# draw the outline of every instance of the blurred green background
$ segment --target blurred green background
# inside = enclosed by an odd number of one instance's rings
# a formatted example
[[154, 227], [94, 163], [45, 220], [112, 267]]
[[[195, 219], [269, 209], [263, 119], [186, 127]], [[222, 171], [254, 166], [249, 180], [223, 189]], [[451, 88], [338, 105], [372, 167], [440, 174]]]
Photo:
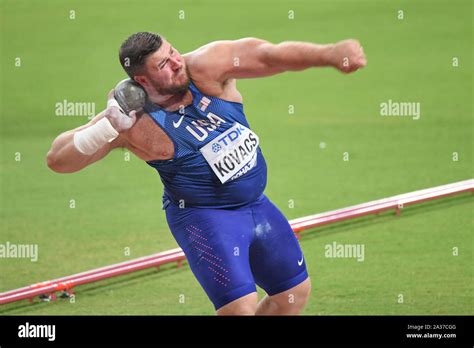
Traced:
[[[39, 260], [0, 258], [0, 292], [177, 247], [161, 209], [162, 186], [156, 171], [132, 155], [128, 162], [124, 150], [116, 150], [102, 161], [74, 174], [56, 174], [46, 166], [45, 155], [57, 134], [88, 122], [87, 117], [55, 116], [56, 103], [66, 101], [95, 103], [97, 113], [105, 107], [107, 92], [125, 76], [118, 61], [118, 48], [125, 38], [137, 31], [157, 31], [166, 37], [182, 54], [214, 40], [259, 37], [275, 43], [288, 40], [327, 43], [349, 38], [360, 39], [368, 58], [367, 68], [352, 75], [343, 75], [333, 69], [315, 69], [238, 82], [250, 124], [259, 136], [269, 169], [267, 194], [290, 219], [406, 192], [472, 178], [472, 0], [390, 1], [386, 0], [264, 1], [171, 1], [47, 0], [41, 1], [1, 0], [1, 212], [0, 243], [39, 244]], [[406, 209], [399, 218], [388, 214], [315, 230], [300, 239], [313, 284], [312, 296], [303, 314], [473, 314], [473, 195], [464, 195]], [[76, 288], [76, 303], [65, 300], [30, 304], [26, 301], [0, 306], [0, 314], [214, 314], [214, 309], [187, 266], [179, 269], [171, 265]], [[334, 243], [365, 244], [365, 261], [325, 258], [325, 245]], [[419, 102], [421, 106], [421, 118], [380, 116], [380, 103], [389, 101]], [[344, 152], [349, 153], [349, 161], [342, 160]], [[454, 247], [459, 248], [459, 256], [453, 256]], [[294, 115], [288, 112], [290, 104], [294, 107]], [[405, 301], [398, 303], [400, 293]]]

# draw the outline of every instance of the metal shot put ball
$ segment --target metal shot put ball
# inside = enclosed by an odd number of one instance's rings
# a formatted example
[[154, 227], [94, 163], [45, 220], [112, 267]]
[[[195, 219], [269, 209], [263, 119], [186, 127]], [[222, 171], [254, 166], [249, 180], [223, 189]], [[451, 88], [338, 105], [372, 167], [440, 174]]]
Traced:
[[143, 110], [146, 100], [146, 93], [142, 87], [136, 82], [131, 79], [126, 79], [119, 82], [115, 88], [114, 96], [117, 101], [123, 110], [127, 115], [133, 110], [139, 111]]

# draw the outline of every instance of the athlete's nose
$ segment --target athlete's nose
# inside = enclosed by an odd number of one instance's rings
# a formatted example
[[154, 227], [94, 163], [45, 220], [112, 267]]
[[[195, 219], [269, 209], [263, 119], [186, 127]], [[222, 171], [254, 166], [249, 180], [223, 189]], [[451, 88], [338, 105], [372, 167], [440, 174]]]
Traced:
[[175, 57], [171, 57], [169, 61], [170, 61], [172, 70], [175, 71], [179, 70], [183, 65], [179, 58]]

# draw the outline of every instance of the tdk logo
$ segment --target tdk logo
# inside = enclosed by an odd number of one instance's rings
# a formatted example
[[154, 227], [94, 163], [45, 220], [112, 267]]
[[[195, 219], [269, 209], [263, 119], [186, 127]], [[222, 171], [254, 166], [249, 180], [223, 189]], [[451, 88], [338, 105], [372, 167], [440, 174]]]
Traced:
[[242, 131], [245, 131], [245, 126], [244, 128], [241, 124], [239, 127], [225, 135], [225, 136], [218, 140], [218, 142], [222, 142], [226, 147], [228, 144], [226, 140], [227, 139], [230, 141], [228, 142], [232, 142], [239, 138], [239, 137], [242, 133]]

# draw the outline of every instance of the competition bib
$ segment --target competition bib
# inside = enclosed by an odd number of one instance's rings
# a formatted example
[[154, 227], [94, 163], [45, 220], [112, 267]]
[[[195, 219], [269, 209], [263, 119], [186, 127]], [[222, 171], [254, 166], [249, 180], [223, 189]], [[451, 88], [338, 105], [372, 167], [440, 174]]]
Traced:
[[257, 150], [259, 143], [259, 139], [257, 135], [248, 128], [236, 122], [232, 127], [220, 135], [201, 148], [200, 151], [214, 172], [222, 183], [235, 179], [243, 175], [256, 165], [257, 155]]

